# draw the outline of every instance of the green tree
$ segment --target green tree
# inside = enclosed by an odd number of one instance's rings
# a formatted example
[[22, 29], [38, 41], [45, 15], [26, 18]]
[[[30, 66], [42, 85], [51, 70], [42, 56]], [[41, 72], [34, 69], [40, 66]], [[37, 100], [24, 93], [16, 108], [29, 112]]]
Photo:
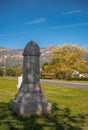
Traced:
[[0, 76], [3, 76], [3, 68], [0, 68]]
[[86, 63], [84, 58], [83, 57], [82, 52], [87, 51], [85, 50], [84, 49], [79, 47], [80, 46], [75, 45], [71, 45], [67, 44], [68, 45], [54, 47], [54, 49], [52, 51], [51, 62], [51, 66], [52, 70], [56, 75], [61, 74], [63, 78], [64, 79], [66, 80], [68, 78], [69, 74], [70, 74], [75, 70], [83, 72], [87, 70], [87, 63]]
[[11, 68], [7, 68], [6, 71], [6, 75], [9, 76], [16, 76], [16, 70]]

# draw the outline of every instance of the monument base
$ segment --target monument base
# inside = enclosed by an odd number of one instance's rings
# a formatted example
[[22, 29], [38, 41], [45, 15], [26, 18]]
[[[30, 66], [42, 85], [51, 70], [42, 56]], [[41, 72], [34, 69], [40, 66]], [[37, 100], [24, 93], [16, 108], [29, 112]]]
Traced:
[[25, 104], [27, 103], [23, 104], [19, 102], [16, 101], [18, 100], [12, 100], [10, 105], [12, 110], [20, 116], [27, 117], [33, 115], [37, 115], [38, 116], [51, 114], [52, 107], [51, 103], [47, 102], [32, 102]]
[[39, 116], [44, 115], [51, 114], [52, 107], [51, 103], [47, 102], [47, 100], [44, 95], [41, 89], [41, 85], [38, 83], [22, 83], [18, 93], [16, 94], [15, 99], [11, 101], [10, 106], [12, 110], [16, 113], [21, 116], [27, 117], [31, 115], [37, 115]]

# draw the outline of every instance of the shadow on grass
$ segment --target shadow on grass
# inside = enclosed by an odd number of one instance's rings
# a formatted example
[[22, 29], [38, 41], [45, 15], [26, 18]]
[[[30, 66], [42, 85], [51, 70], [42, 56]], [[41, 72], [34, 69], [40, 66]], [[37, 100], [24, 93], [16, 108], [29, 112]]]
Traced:
[[36, 116], [32, 116], [25, 118], [17, 116], [17, 115], [10, 110], [9, 103], [0, 103], [0, 130], [82, 130], [82, 128], [85, 124], [85, 121], [88, 115], [88, 114], [82, 115], [84, 114], [77, 114], [76, 116], [72, 116], [71, 110], [68, 108], [60, 109], [58, 108], [56, 103], [53, 103], [53, 108], [52, 113], [51, 115], [38, 117]]

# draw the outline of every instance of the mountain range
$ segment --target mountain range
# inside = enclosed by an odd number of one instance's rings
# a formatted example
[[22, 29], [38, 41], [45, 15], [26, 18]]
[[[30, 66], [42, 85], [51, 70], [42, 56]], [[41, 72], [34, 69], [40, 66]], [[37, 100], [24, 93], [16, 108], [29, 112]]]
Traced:
[[[3, 66], [4, 62], [4, 55], [6, 58], [5, 59], [5, 63], [7, 67], [9, 65], [10, 66], [18, 64], [22, 64], [23, 60], [23, 49], [9, 49], [2, 47], [0, 47], [0, 66]], [[53, 47], [47, 47], [45, 48], [41, 48], [40, 50], [41, 54], [40, 59], [40, 66], [42, 66], [45, 62], [49, 62], [50, 58], [50, 52], [52, 48]]]
[[[4, 57], [3, 59], [4, 55], [6, 56], [5, 65], [8, 66], [16, 66], [18, 64], [22, 64], [23, 60], [23, 55], [22, 57], [23, 49], [9, 49], [2, 47], [0, 47], [0, 66], [3, 66], [4, 64]], [[54, 46], [47, 46], [49, 47], [41, 48], [40, 50], [41, 54], [40, 59], [40, 66], [41, 66], [45, 63], [50, 61], [50, 57], [51, 51], [53, 47]], [[88, 52], [87, 50], [84, 54], [83, 52], [83, 55], [86, 61], [88, 62]]]

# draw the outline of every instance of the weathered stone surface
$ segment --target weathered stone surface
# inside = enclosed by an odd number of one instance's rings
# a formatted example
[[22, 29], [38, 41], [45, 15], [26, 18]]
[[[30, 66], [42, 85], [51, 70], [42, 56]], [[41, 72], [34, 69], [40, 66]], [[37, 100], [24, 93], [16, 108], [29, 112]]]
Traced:
[[23, 104], [19, 102], [16, 101], [18, 100], [13, 100], [13, 102], [11, 102], [11, 108], [13, 108], [13, 111], [17, 113], [17, 114], [22, 116], [27, 117], [31, 115], [36, 115], [41, 116], [42, 115], [51, 114], [51, 106], [52, 108], [51, 103], [45, 102], [31, 102], [27, 104]]
[[46, 98], [45, 98], [41, 89], [41, 87], [39, 79], [40, 61], [39, 56], [40, 58], [40, 50], [39, 46], [34, 42], [32, 41], [28, 43], [25, 48], [23, 54], [24, 57], [23, 62], [23, 78], [21, 86], [18, 93], [16, 95], [14, 100], [12, 100], [10, 105], [12, 110], [19, 115], [26, 117], [30, 116], [31, 115], [40, 115], [38, 116], [43, 115], [50, 114], [52, 109], [52, 107], [51, 103], [47, 102]]
[[40, 56], [40, 49], [38, 45], [33, 41], [32, 41], [28, 43], [25, 48], [23, 54], [23, 56]]

